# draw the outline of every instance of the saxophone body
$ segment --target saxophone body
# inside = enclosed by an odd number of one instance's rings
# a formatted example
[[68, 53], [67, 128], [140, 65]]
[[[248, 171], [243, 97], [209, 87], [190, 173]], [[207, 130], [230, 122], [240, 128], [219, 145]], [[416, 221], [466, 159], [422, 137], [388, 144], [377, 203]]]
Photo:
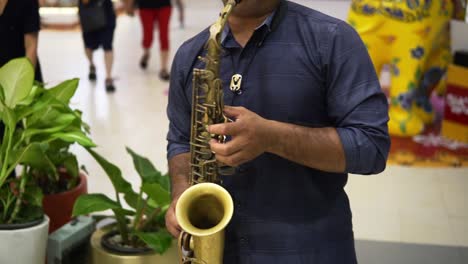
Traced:
[[176, 217], [183, 231], [179, 238], [179, 247], [180, 263], [205, 264], [219, 264], [223, 263], [224, 241], [224, 230], [233, 215], [233, 200], [229, 193], [218, 184], [221, 167], [210, 148], [209, 141], [214, 138], [223, 143], [226, 138], [222, 135], [211, 135], [207, 130], [207, 126], [220, 123], [229, 122], [223, 113], [224, 105], [222, 83], [219, 75], [220, 69], [220, 57], [222, 50], [220, 40], [222, 32], [230, 14], [240, 0], [228, 0], [220, 14], [219, 19], [210, 28], [210, 35], [205, 47], [206, 51], [205, 57], [199, 57], [205, 64], [204, 69], [193, 69], [193, 84], [190, 145], [190, 175], [189, 182], [190, 186], [180, 197], [176, 206]]

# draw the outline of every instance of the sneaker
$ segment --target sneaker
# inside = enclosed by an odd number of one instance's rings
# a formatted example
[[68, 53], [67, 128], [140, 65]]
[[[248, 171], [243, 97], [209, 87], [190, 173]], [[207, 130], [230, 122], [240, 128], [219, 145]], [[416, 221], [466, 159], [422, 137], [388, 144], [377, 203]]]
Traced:
[[142, 69], [146, 69], [148, 65], [149, 55], [150, 54], [144, 54], [141, 59], [140, 62], [140, 66]]
[[88, 77], [90, 81], [96, 81], [97, 78], [96, 73], [96, 69], [94, 65], [91, 65], [89, 69], [89, 73]]
[[111, 79], [106, 79], [105, 83], [106, 91], [109, 92], [114, 92], [116, 89], [113, 83], [113, 80]]
[[164, 81], [166, 81], [170, 80], [170, 74], [166, 71], [168, 70], [161, 70], [159, 74], [159, 78]]

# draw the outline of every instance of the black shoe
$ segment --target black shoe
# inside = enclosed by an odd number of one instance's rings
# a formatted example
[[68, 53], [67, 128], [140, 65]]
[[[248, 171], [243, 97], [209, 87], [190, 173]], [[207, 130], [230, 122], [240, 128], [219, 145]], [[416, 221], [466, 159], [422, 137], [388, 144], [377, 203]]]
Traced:
[[96, 81], [97, 77], [96, 74], [96, 70], [95, 66], [91, 65], [93, 66], [90, 66], [89, 70], [89, 74], [88, 77], [90, 81]]
[[159, 74], [159, 78], [164, 81], [166, 81], [170, 80], [170, 74], [166, 71], [168, 70], [161, 70]]
[[150, 55], [146, 54], [144, 55], [143, 55], [140, 61], [140, 66], [142, 69], [146, 69], [148, 65], [149, 56]]
[[106, 91], [109, 92], [114, 92], [116, 89], [113, 83], [113, 80], [111, 79], [106, 79], [105, 83]]

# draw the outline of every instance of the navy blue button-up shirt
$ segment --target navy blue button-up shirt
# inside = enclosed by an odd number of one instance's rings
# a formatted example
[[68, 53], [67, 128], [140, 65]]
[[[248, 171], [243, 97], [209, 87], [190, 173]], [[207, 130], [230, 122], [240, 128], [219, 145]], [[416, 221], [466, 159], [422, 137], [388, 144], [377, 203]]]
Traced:
[[[378, 79], [366, 49], [357, 33], [347, 23], [291, 2], [282, 1], [272, 18], [257, 29], [245, 47], [240, 47], [227, 29], [222, 42], [225, 51], [221, 59], [221, 73], [226, 105], [243, 106], [265, 118], [308, 127], [336, 127], [346, 155], [346, 173], [331, 173], [309, 168], [266, 152], [254, 160], [240, 166], [235, 175], [223, 177], [223, 184], [232, 195], [236, 205], [233, 219], [226, 231], [225, 263], [339, 263], [355, 263], [350, 205], [343, 189], [347, 181], [347, 173], [366, 174], [380, 173], [385, 167], [390, 142], [387, 130], [388, 108], [386, 99], [380, 88]], [[192, 82], [192, 69], [205, 66], [196, 57], [204, 54], [203, 46], [209, 35], [206, 30], [181, 45], [174, 59], [167, 112], [170, 122], [168, 137], [168, 159], [179, 154], [189, 152]], [[237, 73], [243, 76], [241, 94], [229, 91], [230, 78]]]

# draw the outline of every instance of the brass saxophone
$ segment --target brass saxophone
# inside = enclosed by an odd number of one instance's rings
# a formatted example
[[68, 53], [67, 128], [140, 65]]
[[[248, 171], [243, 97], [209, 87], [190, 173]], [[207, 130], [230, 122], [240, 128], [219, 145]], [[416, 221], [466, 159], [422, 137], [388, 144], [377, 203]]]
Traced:
[[229, 193], [218, 184], [221, 166], [216, 160], [214, 153], [210, 150], [209, 141], [214, 137], [221, 142], [225, 142], [225, 137], [221, 135], [213, 136], [207, 130], [207, 125], [229, 122], [223, 113], [223, 92], [221, 80], [219, 76], [220, 68], [220, 57], [222, 50], [220, 40], [222, 32], [230, 14], [240, 0], [228, 0], [220, 14], [219, 20], [210, 27], [210, 36], [204, 47], [207, 52], [205, 57], [199, 57], [205, 64], [205, 69], [193, 69], [193, 83], [190, 148], [191, 159], [190, 168], [191, 169], [189, 182], [191, 186], [180, 196], [176, 206], [176, 217], [183, 231], [179, 238], [179, 247], [180, 263], [205, 264], [219, 264], [223, 263], [224, 239], [224, 229], [230, 221], [233, 214], [233, 200]]

